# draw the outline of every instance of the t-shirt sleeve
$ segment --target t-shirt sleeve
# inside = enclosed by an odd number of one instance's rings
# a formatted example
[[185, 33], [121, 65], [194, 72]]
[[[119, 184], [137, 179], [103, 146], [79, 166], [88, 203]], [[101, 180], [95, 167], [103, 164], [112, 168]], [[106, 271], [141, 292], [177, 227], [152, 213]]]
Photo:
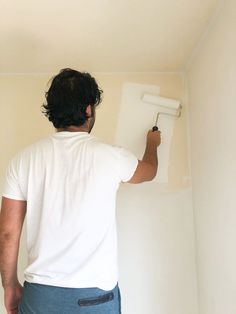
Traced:
[[16, 200], [26, 200], [20, 187], [19, 180], [17, 173], [17, 168], [15, 159], [12, 159], [9, 164], [6, 171], [5, 178], [3, 186], [2, 196], [4, 196], [4, 197]]
[[120, 179], [122, 182], [126, 182], [130, 180], [132, 177], [137, 167], [138, 163], [138, 158], [132, 153], [126, 149], [121, 147], [119, 147], [118, 150], [119, 154], [118, 163], [118, 170], [120, 178]]

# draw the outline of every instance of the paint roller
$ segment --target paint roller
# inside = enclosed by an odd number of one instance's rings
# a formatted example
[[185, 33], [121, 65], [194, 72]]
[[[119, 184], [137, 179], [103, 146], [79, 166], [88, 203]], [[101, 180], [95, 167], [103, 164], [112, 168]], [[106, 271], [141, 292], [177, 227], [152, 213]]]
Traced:
[[162, 97], [155, 95], [148, 94], [144, 94], [142, 98], [142, 100], [143, 102], [152, 104], [161, 107], [161, 112], [160, 110], [157, 114], [155, 126], [152, 129], [153, 132], [158, 130], [157, 124], [159, 116], [159, 115], [164, 114], [162, 115], [167, 115], [176, 117], [180, 117], [181, 115], [182, 106], [180, 102], [180, 101], [173, 99]]

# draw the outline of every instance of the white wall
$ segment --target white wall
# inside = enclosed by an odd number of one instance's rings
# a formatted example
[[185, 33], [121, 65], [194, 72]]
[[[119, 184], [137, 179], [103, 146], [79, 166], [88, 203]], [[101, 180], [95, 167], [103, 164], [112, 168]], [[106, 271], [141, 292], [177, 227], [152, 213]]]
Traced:
[[[144, 84], [155, 84], [161, 87], [162, 95], [183, 100], [184, 105], [182, 117], [176, 120], [171, 152], [169, 170], [169, 183], [162, 185], [152, 182], [134, 186], [128, 185], [122, 185], [118, 194], [117, 205], [118, 238], [120, 274], [120, 285], [122, 297], [122, 314], [197, 314], [196, 273], [193, 224], [192, 197], [190, 182], [186, 178], [190, 177], [188, 154], [187, 116], [185, 94], [185, 87], [183, 76], [178, 73], [167, 74], [151, 73], [140, 73], [102, 74], [94, 74], [104, 91], [104, 101], [97, 113], [97, 121], [93, 134], [108, 142], [113, 143], [119, 112], [122, 87], [125, 82], [130, 82]], [[16, 151], [41, 137], [45, 136], [53, 131], [46, 119], [40, 113], [40, 106], [44, 100], [43, 96], [46, 89], [46, 84], [50, 77], [46, 75], [37, 76], [27, 75], [0, 77], [1, 113], [3, 119], [0, 127], [1, 143], [0, 177], [2, 178], [8, 160]], [[19, 263], [19, 277], [23, 282], [23, 269], [27, 260], [24, 235], [22, 239]], [[131, 128], [129, 136], [135, 137]], [[4, 313], [3, 306], [0, 306], [0, 313]]]
[[192, 162], [193, 193], [197, 240], [198, 271], [200, 314], [236, 314], [236, 200], [235, 196], [236, 188], [236, 41], [235, 37], [236, 25], [236, 0], [225, 0], [217, 18], [215, 18], [194, 55], [193, 59], [188, 72], [190, 97], [191, 158]]

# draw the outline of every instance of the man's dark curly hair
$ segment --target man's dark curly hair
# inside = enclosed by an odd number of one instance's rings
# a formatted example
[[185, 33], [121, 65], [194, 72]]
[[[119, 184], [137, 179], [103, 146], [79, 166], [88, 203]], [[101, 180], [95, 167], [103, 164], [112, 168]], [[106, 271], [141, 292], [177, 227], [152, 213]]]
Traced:
[[43, 112], [53, 124], [55, 128], [65, 128], [72, 125], [77, 126], [82, 126], [88, 118], [86, 111], [87, 106], [91, 105], [92, 109], [102, 101], [101, 96], [103, 92], [98, 86], [96, 81], [89, 73], [77, 71], [69, 68], [65, 68], [60, 71], [59, 74], [52, 78], [51, 86], [45, 94], [47, 103], [43, 105]]

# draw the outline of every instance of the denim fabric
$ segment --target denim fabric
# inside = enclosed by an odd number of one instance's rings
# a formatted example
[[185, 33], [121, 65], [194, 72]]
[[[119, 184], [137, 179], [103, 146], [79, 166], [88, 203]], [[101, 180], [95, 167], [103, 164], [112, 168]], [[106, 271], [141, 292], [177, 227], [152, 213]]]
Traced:
[[18, 314], [121, 314], [121, 297], [118, 283], [112, 290], [104, 290], [96, 287], [86, 288], [65, 288], [33, 283], [31, 283], [24, 281], [23, 293], [20, 301]]

